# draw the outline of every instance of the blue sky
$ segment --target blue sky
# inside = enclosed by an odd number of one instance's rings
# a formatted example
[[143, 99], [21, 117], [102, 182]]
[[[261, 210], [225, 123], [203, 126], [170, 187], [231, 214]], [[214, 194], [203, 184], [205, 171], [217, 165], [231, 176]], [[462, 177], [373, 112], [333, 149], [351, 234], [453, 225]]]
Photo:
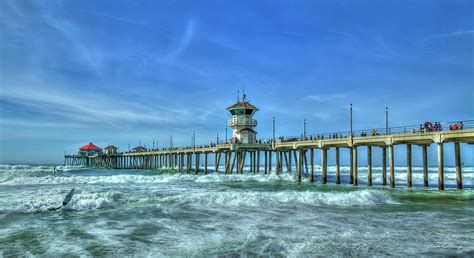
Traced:
[[[0, 163], [44, 163], [61, 162], [64, 151], [71, 153], [89, 141], [99, 145], [115, 144], [123, 150], [142, 142], [151, 147], [153, 137], [161, 147], [168, 145], [169, 135], [173, 134], [175, 145], [190, 144], [192, 132], [196, 131], [197, 144], [213, 141], [218, 131], [222, 139], [229, 114], [224, 109], [235, 101], [237, 91], [244, 85], [251, 102], [261, 109], [255, 117], [259, 122], [257, 129], [260, 137], [271, 137], [271, 116], [277, 116], [277, 135], [300, 135], [304, 118], [308, 119], [308, 131], [312, 133], [348, 130], [348, 104], [354, 104], [354, 129], [384, 127], [384, 107], [390, 107], [390, 125], [416, 125], [426, 120], [437, 121], [469, 120], [474, 118], [474, 3], [470, 1], [61, 1], [46, 1], [2, 0], [0, 4]], [[463, 146], [463, 160], [469, 164], [473, 163], [472, 146]], [[447, 146], [446, 155], [451, 156], [451, 146]]]

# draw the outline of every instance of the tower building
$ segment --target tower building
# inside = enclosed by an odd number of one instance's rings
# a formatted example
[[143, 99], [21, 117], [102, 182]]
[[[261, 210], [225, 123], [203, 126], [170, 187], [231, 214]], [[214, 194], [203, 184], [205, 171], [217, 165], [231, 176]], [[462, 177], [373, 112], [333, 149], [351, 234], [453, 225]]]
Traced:
[[252, 117], [259, 109], [251, 104], [246, 100], [246, 96], [247, 95], [243, 94], [241, 102], [239, 96], [237, 99], [237, 103], [231, 106], [226, 109], [232, 114], [232, 118], [228, 122], [228, 126], [233, 129], [233, 133], [231, 143], [240, 143], [251, 144], [256, 143], [256, 136], [257, 132], [253, 129], [257, 126], [257, 121]]

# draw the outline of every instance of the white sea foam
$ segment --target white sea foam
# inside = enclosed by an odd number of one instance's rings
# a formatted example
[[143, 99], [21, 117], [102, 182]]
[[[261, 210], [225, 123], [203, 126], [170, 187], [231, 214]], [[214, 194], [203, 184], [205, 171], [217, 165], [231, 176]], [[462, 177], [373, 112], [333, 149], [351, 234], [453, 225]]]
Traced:
[[211, 206], [236, 207], [273, 207], [276, 205], [294, 205], [298, 204], [320, 206], [371, 206], [383, 204], [398, 204], [392, 199], [388, 193], [378, 190], [358, 190], [360, 191], [340, 192], [286, 191], [258, 192], [240, 192], [236, 191], [216, 192], [194, 193], [168, 197], [164, 199], [180, 202], [189, 203], [194, 205]]
[[[62, 198], [64, 197], [64, 193], [60, 193], [46, 190], [42, 190], [41, 192], [30, 192], [15, 196], [15, 199], [7, 200], [2, 200], [0, 203], [2, 207], [0, 210], [26, 213], [33, 212], [46, 211], [50, 208], [60, 206]], [[112, 207], [119, 203], [121, 196], [118, 192], [99, 192], [97, 193], [81, 193], [75, 194], [71, 202], [62, 209], [67, 210], [86, 210], [106, 208]]]

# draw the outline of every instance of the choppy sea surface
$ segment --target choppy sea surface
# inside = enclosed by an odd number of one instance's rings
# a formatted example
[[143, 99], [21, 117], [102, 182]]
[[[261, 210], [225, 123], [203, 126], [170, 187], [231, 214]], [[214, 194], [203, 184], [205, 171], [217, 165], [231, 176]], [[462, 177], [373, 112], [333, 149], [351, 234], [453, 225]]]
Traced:
[[[374, 169], [374, 187], [366, 188], [366, 170], [359, 169], [359, 187], [355, 188], [347, 184], [349, 178], [347, 166], [342, 168], [342, 185], [335, 185], [334, 168], [329, 169], [328, 185], [321, 185], [318, 167], [316, 183], [304, 182], [297, 184], [293, 175], [224, 175], [220, 174], [198, 175], [180, 174], [164, 170], [111, 170], [70, 167], [36, 166], [22, 165], [0, 165], [0, 256], [36, 255], [41, 256], [81, 255], [90, 256], [236, 256], [386, 256], [474, 256], [474, 196], [473, 181], [474, 169], [470, 167], [463, 168], [464, 191], [456, 191], [454, 168], [445, 168], [446, 191], [440, 193], [436, 188], [437, 177], [436, 168], [430, 168], [430, 188], [422, 188], [422, 168], [413, 168], [414, 189], [406, 189], [406, 168], [396, 167], [397, 189], [390, 189], [381, 185], [381, 168]], [[65, 208], [54, 212], [46, 210], [59, 204], [73, 186], [76, 192], [72, 200]]]

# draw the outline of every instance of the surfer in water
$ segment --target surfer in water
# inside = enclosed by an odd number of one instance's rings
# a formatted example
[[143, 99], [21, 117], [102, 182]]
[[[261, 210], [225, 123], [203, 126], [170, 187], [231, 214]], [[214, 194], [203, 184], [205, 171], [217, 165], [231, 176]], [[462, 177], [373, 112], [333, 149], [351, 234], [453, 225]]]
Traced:
[[63, 201], [61, 206], [57, 207], [53, 207], [48, 209], [48, 211], [54, 211], [62, 208], [68, 204], [71, 200], [74, 194], [74, 187], [66, 196]]

